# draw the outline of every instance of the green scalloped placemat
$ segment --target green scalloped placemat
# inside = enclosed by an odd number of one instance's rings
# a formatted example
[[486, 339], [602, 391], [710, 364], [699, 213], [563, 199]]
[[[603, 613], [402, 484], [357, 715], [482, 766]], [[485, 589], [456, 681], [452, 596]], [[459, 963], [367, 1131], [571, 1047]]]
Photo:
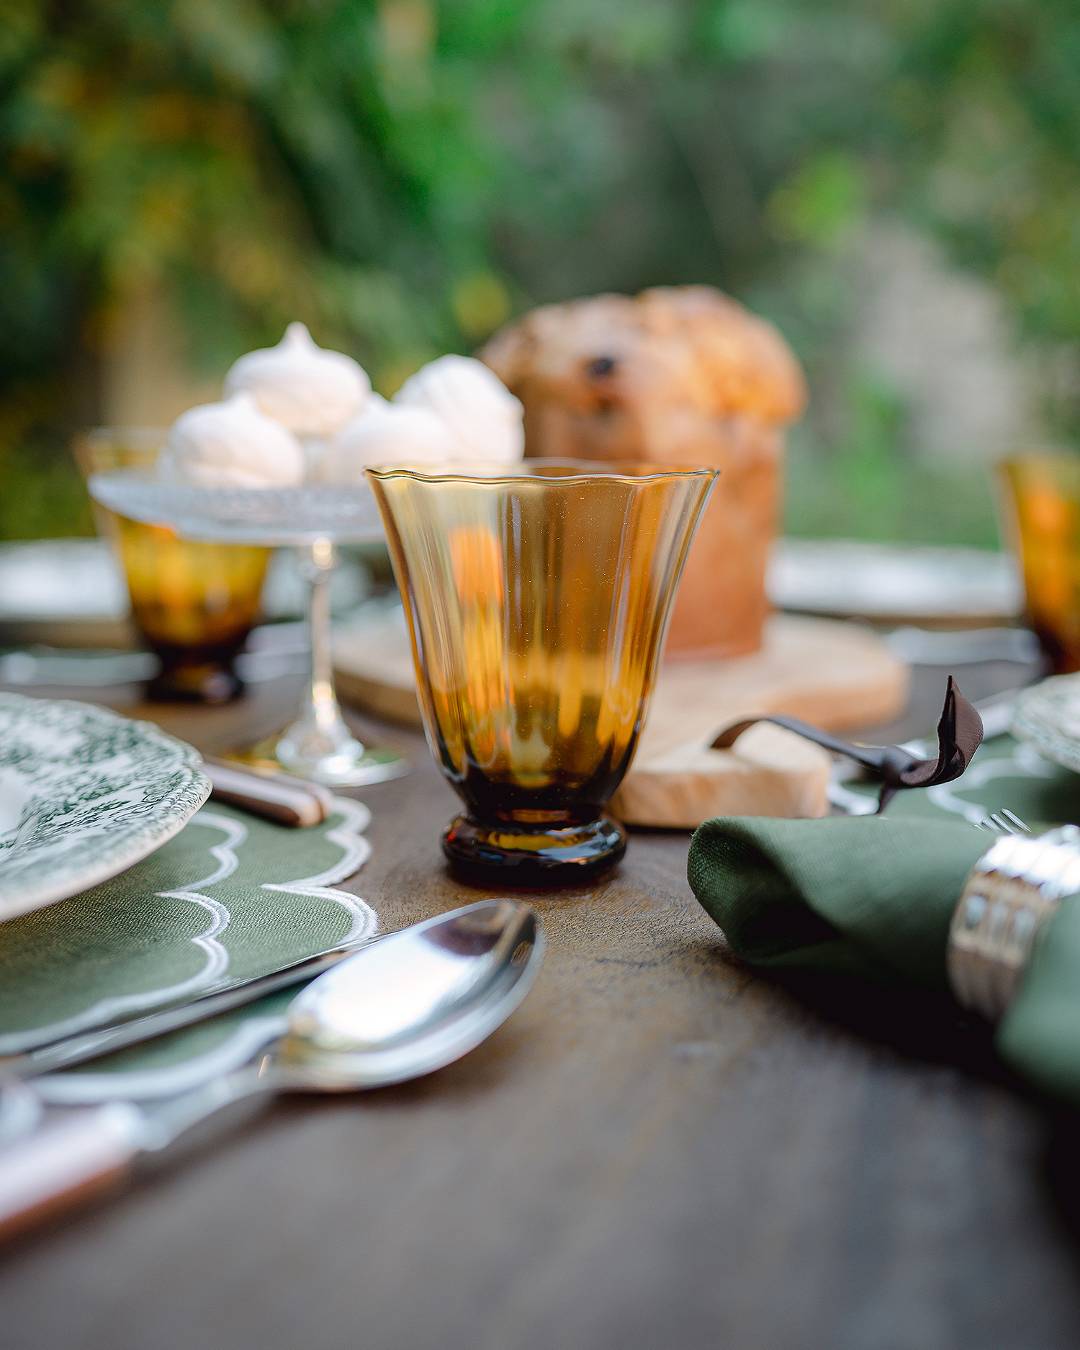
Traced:
[[[980, 747], [966, 773], [958, 780], [927, 789], [901, 792], [889, 803], [885, 818], [963, 818], [974, 824], [992, 813], [1008, 807], [1036, 832], [1064, 822], [1080, 822], [1080, 775], [1047, 760], [1030, 745], [1005, 735], [986, 742]], [[859, 784], [851, 790], [863, 800], [876, 798], [876, 788]]]
[[[339, 798], [329, 819], [318, 827], [291, 830], [215, 804], [203, 808], [174, 840], [118, 878], [35, 913], [0, 924], [0, 1054], [14, 1053], [84, 1030], [233, 985], [334, 946], [361, 941], [377, 932], [377, 917], [367, 902], [337, 886], [360, 869], [371, 850], [363, 834], [371, 815], [363, 804]], [[185, 1061], [228, 1036], [265, 1015], [262, 1003], [211, 1023], [111, 1058], [109, 1069]], [[285, 1006], [289, 996], [262, 1001]]]

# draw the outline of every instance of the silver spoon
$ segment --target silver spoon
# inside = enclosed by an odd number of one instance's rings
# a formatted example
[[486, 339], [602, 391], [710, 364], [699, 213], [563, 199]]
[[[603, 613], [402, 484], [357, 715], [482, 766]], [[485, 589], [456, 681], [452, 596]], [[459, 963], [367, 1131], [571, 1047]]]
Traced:
[[220, 1109], [260, 1093], [351, 1091], [400, 1083], [444, 1067], [479, 1045], [515, 1010], [530, 988], [542, 960], [543, 942], [538, 919], [528, 905], [488, 899], [425, 921], [365, 947], [312, 982], [289, 1004], [283, 1035], [246, 1065], [183, 1096], [150, 1104], [118, 1102], [59, 1115], [0, 1154], [0, 1236], [124, 1177], [140, 1155], [158, 1152]]

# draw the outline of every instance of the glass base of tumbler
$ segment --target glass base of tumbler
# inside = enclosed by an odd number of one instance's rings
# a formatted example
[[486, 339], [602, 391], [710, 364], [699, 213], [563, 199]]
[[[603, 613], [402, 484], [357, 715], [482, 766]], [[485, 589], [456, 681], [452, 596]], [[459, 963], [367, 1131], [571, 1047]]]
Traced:
[[214, 706], [226, 704], [242, 697], [246, 687], [231, 666], [214, 664], [198, 664], [170, 665], [163, 663], [162, 667], [144, 686], [145, 697], [152, 702], [168, 702], [196, 703]]
[[603, 816], [592, 822], [553, 826], [507, 822], [485, 824], [464, 815], [455, 818], [443, 834], [442, 847], [454, 873], [463, 880], [484, 883], [499, 883], [541, 888], [582, 883], [621, 860], [626, 848], [626, 833], [620, 824]]

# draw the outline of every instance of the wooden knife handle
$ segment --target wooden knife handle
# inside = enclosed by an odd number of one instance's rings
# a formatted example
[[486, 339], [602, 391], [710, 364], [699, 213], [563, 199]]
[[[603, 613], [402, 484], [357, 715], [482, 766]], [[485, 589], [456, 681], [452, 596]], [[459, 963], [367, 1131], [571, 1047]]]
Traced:
[[288, 826], [301, 827], [316, 825], [325, 820], [332, 810], [333, 798], [329, 790], [300, 779], [293, 779], [283, 774], [265, 774], [243, 769], [219, 760], [205, 758], [203, 768], [211, 783], [214, 797], [249, 812]]
[[113, 1103], [91, 1109], [79, 1109], [45, 1120], [24, 1137], [16, 1139], [0, 1153], [0, 1240], [7, 1239], [68, 1209], [74, 1208], [121, 1184], [128, 1176], [140, 1150], [137, 1142], [139, 1114], [135, 1107], [122, 1103]]

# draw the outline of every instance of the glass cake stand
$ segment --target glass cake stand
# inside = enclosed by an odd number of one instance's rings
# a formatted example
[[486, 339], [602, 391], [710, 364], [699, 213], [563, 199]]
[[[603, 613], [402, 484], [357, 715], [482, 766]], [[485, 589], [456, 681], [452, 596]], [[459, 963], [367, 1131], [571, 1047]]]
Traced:
[[329, 786], [362, 786], [401, 776], [408, 771], [408, 762], [394, 751], [366, 747], [351, 734], [343, 718], [334, 688], [331, 649], [329, 580], [336, 563], [335, 548], [341, 544], [366, 543], [383, 539], [382, 526], [373, 496], [367, 486], [304, 486], [293, 488], [204, 488], [160, 481], [150, 473], [119, 469], [89, 476], [89, 494], [106, 509], [137, 522], [169, 527], [185, 538], [242, 545], [289, 546], [299, 549], [303, 573], [310, 587], [309, 624], [311, 652], [310, 679], [298, 717], [282, 732], [233, 756], [255, 764], [263, 763]]

